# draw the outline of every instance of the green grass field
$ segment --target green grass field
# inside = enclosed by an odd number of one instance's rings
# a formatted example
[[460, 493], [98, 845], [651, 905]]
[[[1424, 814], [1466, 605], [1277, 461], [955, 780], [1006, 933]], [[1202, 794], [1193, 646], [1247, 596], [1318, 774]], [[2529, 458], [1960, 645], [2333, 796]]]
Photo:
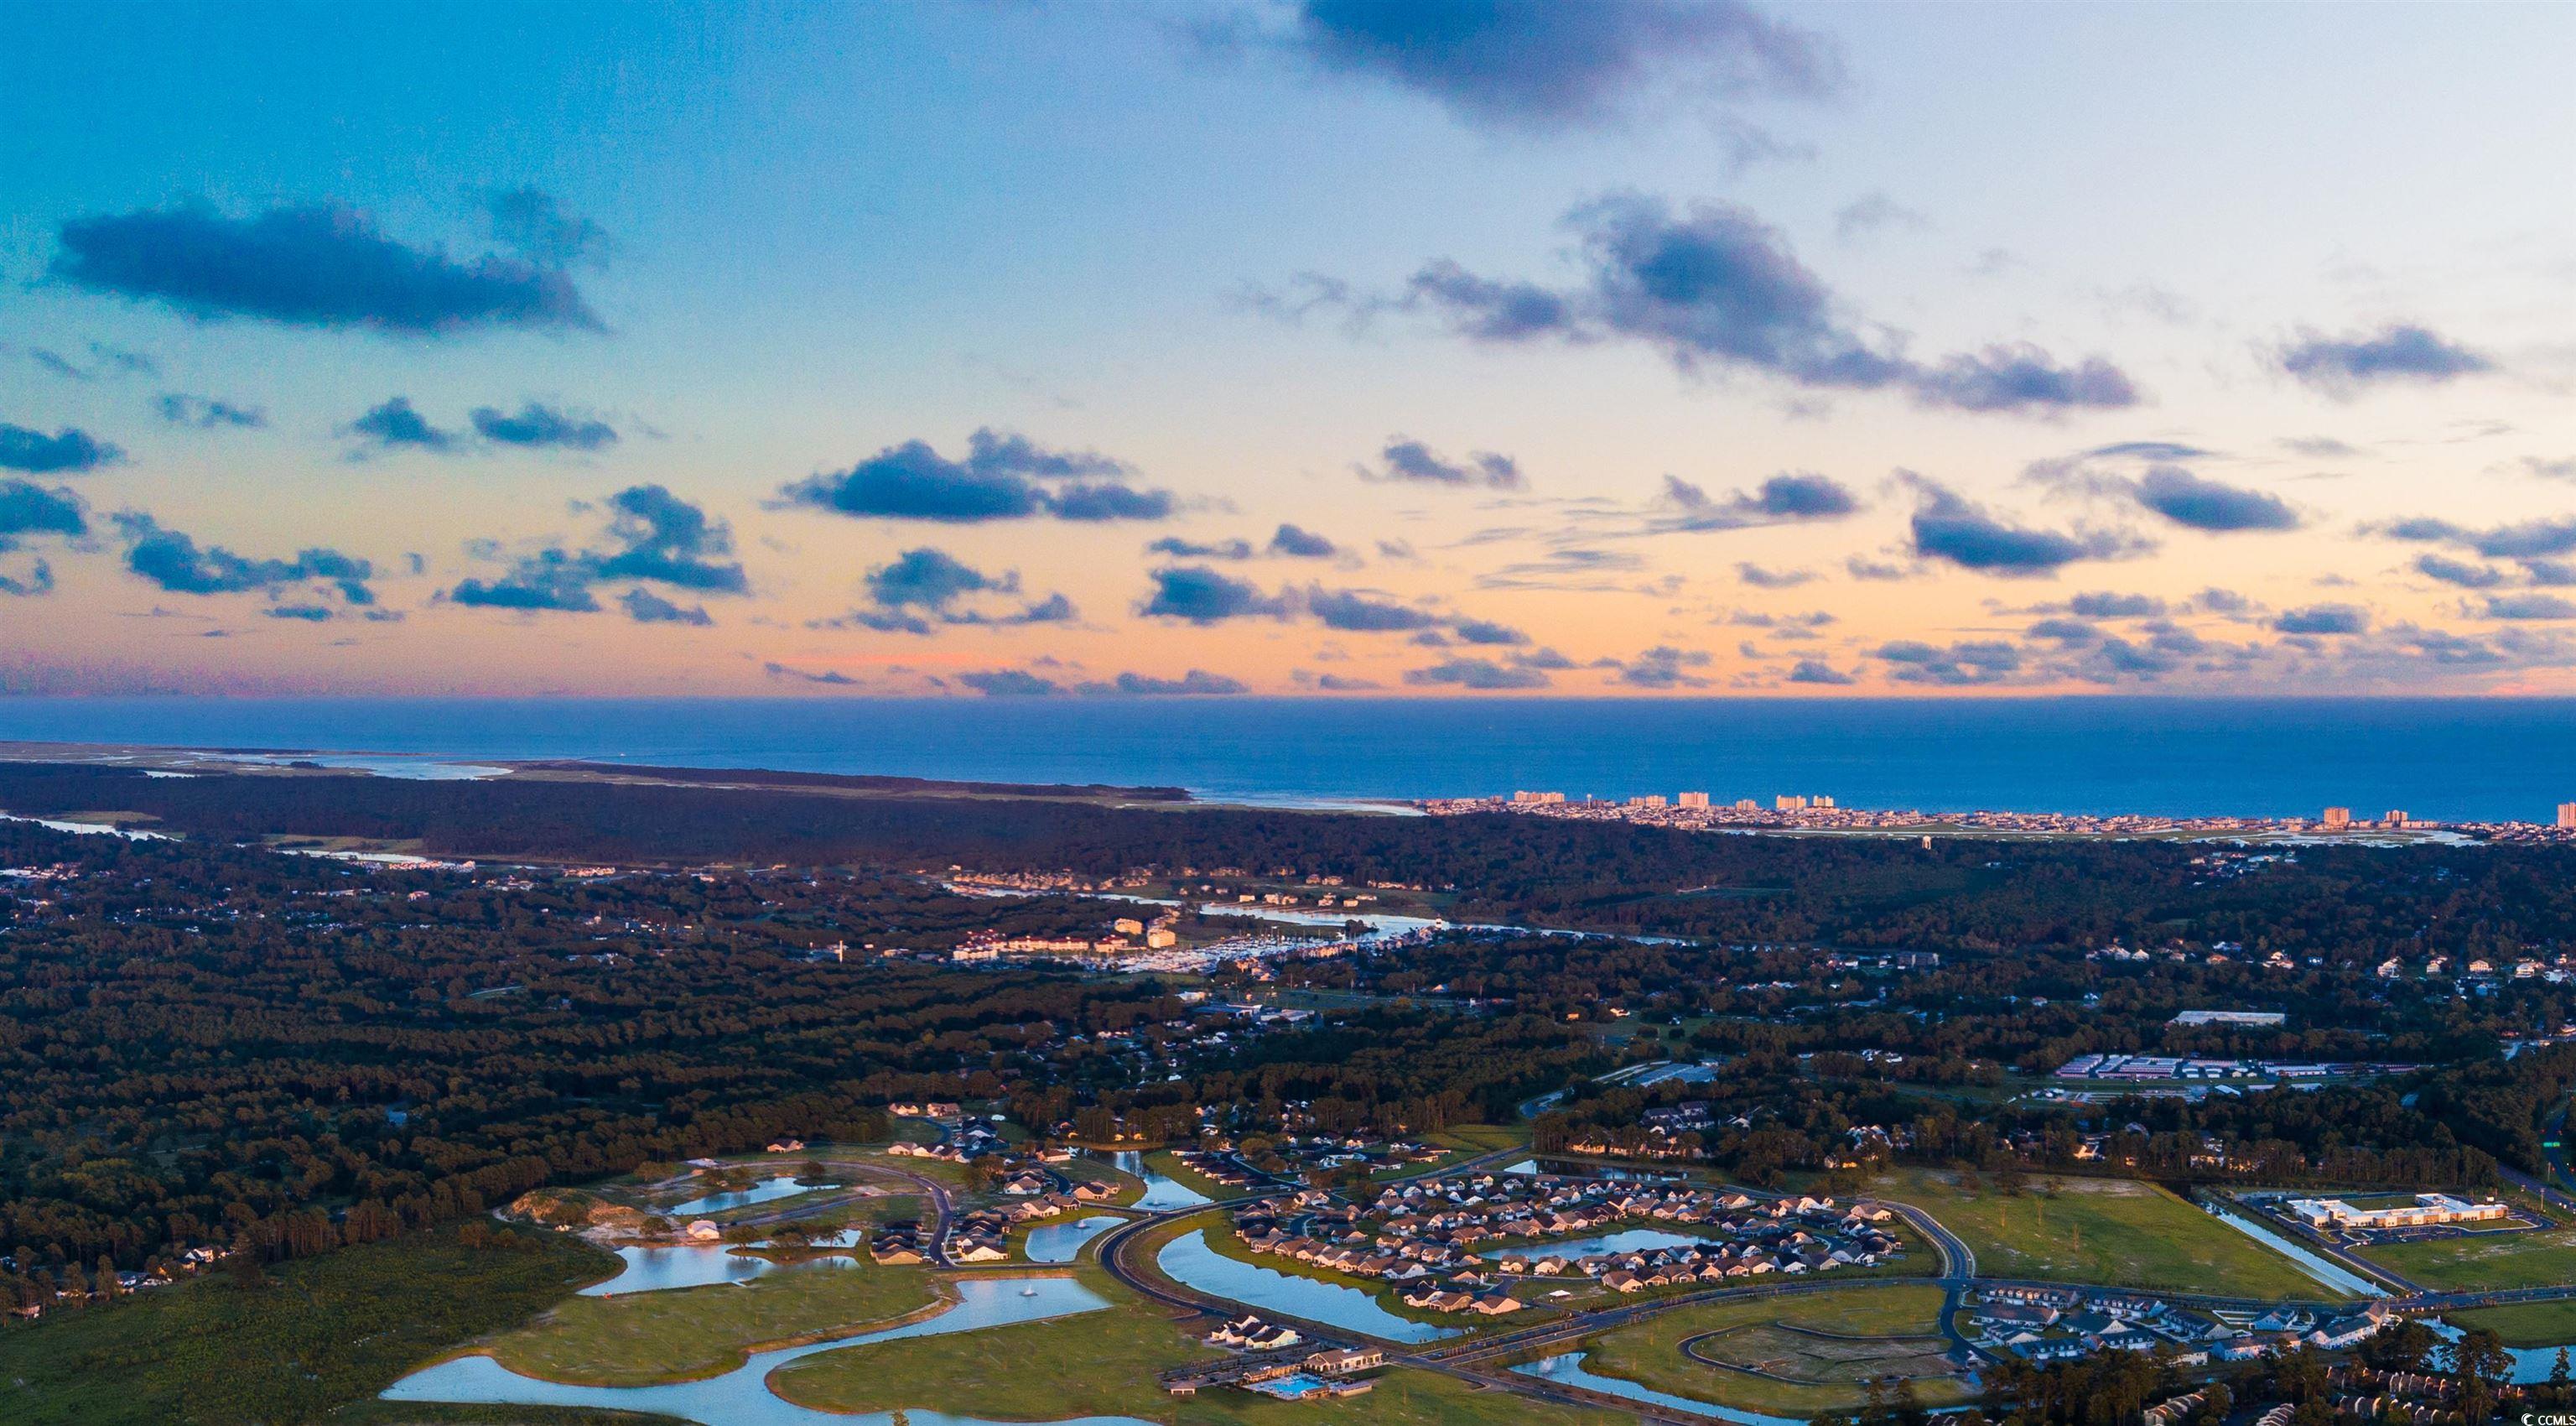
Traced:
[[[1895, 1284], [1878, 1287], [1849, 1287], [1778, 1297], [1681, 1308], [1589, 1341], [1587, 1369], [1695, 1400], [1774, 1415], [1807, 1416], [1849, 1409], [1863, 1401], [1858, 1377], [1867, 1362], [1881, 1363], [1880, 1370], [1937, 1369], [1943, 1290], [1928, 1284]], [[1760, 1376], [1702, 1364], [1682, 1354], [1681, 1343], [1712, 1333], [1728, 1334], [1711, 1348], [1723, 1360], [1757, 1363], [1774, 1376]], [[1939, 1405], [1965, 1399], [1965, 1389], [1954, 1379], [1940, 1374], [1917, 1382], [1917, 1393], [1926, 1404]], [[1824, 1342], [1779, 1331], [1783, 1327], [1876, 1341]]]
[[[165, 1288], [105, 1308], [61, 1314], [33, 1327], [0, 1332], [0, 1420], [15, 1426], [160, 1426], [306, 1422], [369, 1398], [422, 1363], [472, 1338], [513, 1326], [616, 1268], [616, 1259], [565, 1234], [521, 1234], [530, 1251], [462, 1248], [449, 1231], [352, 1247], [274, 1269], [267, 1285], [243, 1289], [220, 1277]], [[575, 1420], [531, 1411], [515, 1419], [533, 1423]]]
[[937, 1300], [936, 1289], [924, 1271], [843, 1258], [854, 1266], [815, 1265], [776, 1271], [750, 1281], [607, 1297], [572, 1297], [525, 1326], [481, 1345], [504, 1366], [521, 1374], [570, 1383], [607, 1386], [635, 1386], [718, 1375], [739, 1366], [752, 1350], [789, 1344], [918, 1311]]
[[844, 1413], [921, 1409], [1010, 1421], [1045, 1421], [1085, 1414], [1126, 1415], [1175, 1426], [1273, 1426], [1323, 1423], [1332, 1426], [1607, 1426], [1631, 1419], [1621, 1414], [1577, 1410], [1476, 1388], [1436, 1374], [1399, 1368], [1382, 1373], [1370, 1394], [1330, 1404], [1283, 1403], [1220, 1387], [1193, 1398], [1171, 1398], [1155, 1381], [1158, 1370], [1219, 1355], [1190, 1336], [1161, 1310], [1134, 1300], [1097, 1273], [1084, 1274], [1086, 1284], [1118, 1303], [1108, 1310], [972, 1333], [904, 1339], [839, 1349], [796, 1360], [773, 1374], [770, 1385], [778, 1395], [803, 1406]]
[[2445, 1314], [2446, 1320], [2464, 1329], [2482, 1328], [2496, 1332], [2507, 1346], [2529, 1348], [2576, 1343], [2576, 1301], [2552, 1301], [2459, 1311]]
[[2576, 1226], [2567, 1226], [2564, 1211], [2534, 1209], [2520, 1194], [2507, 1195], [2520, 1206], [2560, 1225], [2549, 1229], [2473, 1233], [2454, 1238], [2377, 1246], [2357, 1250], [2359, 1255], [2426, 1286], [2438, 1289], [2485, 1290], [2576, 1283]]
[[1985, 1184], [1971, 1190], [1956, 1173], [1902, 1168], [1869, 1181], [1867, 1193], [1920, 1206], [1972, 1248], [1981, 1275], [2213, 1293], [2239, 1297], [2312, 1300], [2338, 1296], [2286, 1258], [2154, 1185], [2123, 1179], [2063, 1178], [2052, 1195], [2037, 1182], [2016, 1197]]
[[1213, 1200], [1225, 1200], [1241, 1196], [1244, 1191], [1226, 1186], [1204, 1176], [1182, 1164], [1174, 1150], [1153, 1150], [1143, 1156], [1143, 1166], [1176, 1181], [1182, 1185]]

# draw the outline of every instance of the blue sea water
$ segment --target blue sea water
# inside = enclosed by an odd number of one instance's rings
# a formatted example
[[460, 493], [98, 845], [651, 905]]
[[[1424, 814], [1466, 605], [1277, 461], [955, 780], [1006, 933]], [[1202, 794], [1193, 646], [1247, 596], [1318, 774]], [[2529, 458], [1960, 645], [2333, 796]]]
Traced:
[[1722, 800], [1787, 792], [1830, 794], [1846, 805], [1876, 808], [2289, 815], [2338, 803], [2368, 817], [2396, 807], [2429, 818], [2549, 820], [2558, 801], [2576, 799], [2576, 700], [1469, 700], [1171, 699], [817, 700], [53, 699], [0, 699], [0, 739], [394, 754], [457, 762], [574, 757], [633, 762], [1014, 781], [1178, 785], [1217, 799], [1288, 803], [1504, 793], [1523, 787], [1611, 797], [1705, 789]]

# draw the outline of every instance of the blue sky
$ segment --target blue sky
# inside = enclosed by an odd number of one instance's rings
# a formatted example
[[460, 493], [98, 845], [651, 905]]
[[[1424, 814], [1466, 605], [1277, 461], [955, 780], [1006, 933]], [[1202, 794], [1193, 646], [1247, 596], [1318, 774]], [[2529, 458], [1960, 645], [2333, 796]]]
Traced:
[[[1210, 3], [1186, 5], [22, 7], [0, 67], [0, 481], [0, 685], [24, 691], [957, 692], [1847, 692], [2214, 688], [2568, 691], [2576, 663], [2576, 182], [2576, 15], [2559, 6], [1518, 4]], [[959, 482], [999, 501], [959, 519]]]

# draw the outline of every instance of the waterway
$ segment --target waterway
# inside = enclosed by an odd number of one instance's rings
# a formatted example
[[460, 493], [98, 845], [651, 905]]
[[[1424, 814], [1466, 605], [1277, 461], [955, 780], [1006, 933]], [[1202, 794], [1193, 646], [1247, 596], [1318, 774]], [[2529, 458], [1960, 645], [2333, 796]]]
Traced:
[[1659, 1248], [1692, 1246], [1707, 1243], [1708, 1239], [1667, 1230], [1639, 1228], [1586, 1238], [1533, 1244], [1517, 1248], [1487, 1251], [1478, 1255], [1487, 1260], [1497, 1260], [1506, 1256], [1532, 1257], [1549, 1256], [1577, 1258], [1599, 1254], [1636, 1252]]
[[820, 1188], [838, 1187], [835, 1185], [802, 1185], [792, 1174], [768, 1178], [742, 1191], [711, 1194], [674, 1205], [665, 1212], [668, 1217], [692, 1217], [724, 1213]]
[[1608, 1165], [1579, 1160], [1535, 1157], [1517, 1161], [1497, 1170], [1501, 1173], [1561, 1176], [1623, 1182], [1658, 1183], [1677, 1183], [1686, 1181], [1682, 1174]]
[[1116, 1215], [1093, 1215], [1071, 1223], [1049, 1224], [1032, 1228], [1025, 1237], [1025, 1256], [1028, 1262], [1050, 1264], [1069, 1263], [1076, 1259], [1087, 1242], [1123, 1220]]
[[1396, 1342], [1421, 1343], [1456, 1335], [1458, 1330], [1411, 1321], [1386, 1310], [1371, 1294], [1348, 1286], [1303, 1277], [1225, 1257], [1206, 1244], [1206, 1229], [1172, 1240], [1158, 1255], [1157, 1264], [1168, 1277], [1200, 1291], [1253, 1306]]
[[[616, 1250], [626, 1267], [619, 1274], [603, 1282], [581, 1289], [579, 1296], [609, 1296], [701, 1286], [718, 1283], [745, 1283], [781, 1267], [765, 1258], [740, 1253], [723, 1244], [703, 1245], [631, 1246]], [[855, 1261], [851, 1258], [826, 1256], [798, 1262], [795, 1267], [847, 1267]], [[818, 1246], [851, 1246], [847, 1243], [818, 1242]]]
[[2364, 1297], [2384, 1296], [2388, 1289], [2234, 1212], [2222, 1209], [2213, 1214], [2221, 1221], [2289, 1258], [2320, 1283], [2338, 1292]]
[[1145, 1194], [1132, 1206], [1150, 1212], [1160, 1212], [1209, 1204], [1212, 1200], [1170, 1177], [1147, 1167], [1140, 1151], [1120, 1150], [1106, 1155], [1113, 1167], [1145, 1183]]
[[[737, 1370], [707, 1380], [630, 1388], [568, 1385], [514, 1374], [488, 1356], [468, 1356], [435, 1365], [397, 1381], [381, 1395], [389, 1400], [576, 1407], [661, 1413], [708, 1426], [890, 1426], [895, 1413], [846, 1414], [813, 1410], [781, 1400], [765, 1384], [770, 1373], [790, 1361], [841, 1347], [881, 1341], [961, 1332], [1101, 1310], [1109, 1303], [1068, 1278], [968, 1278], [954, 1282], [961, 1301], [944, 1313], [892, 1328], [754, 1354]], [[917, 1426], [989, 1426], [982, 1420], [908, 1406], [903, 1413]], [[1148, 1426], [1132, 1417], [1075, 1417], [1059, 1426]]]
[[1635, 1382], [1591, 1372], [1584, 1365], [1587, 1354], [1579, 1351], [1539, 1359], [1510, 1368], [1515, 1372], [1626, 1399], [1701, 1415], [1713, 1416], [1745, 1426], [1805, 1426], [1801, 1420], [1763, 1415], [1652, 1389]]

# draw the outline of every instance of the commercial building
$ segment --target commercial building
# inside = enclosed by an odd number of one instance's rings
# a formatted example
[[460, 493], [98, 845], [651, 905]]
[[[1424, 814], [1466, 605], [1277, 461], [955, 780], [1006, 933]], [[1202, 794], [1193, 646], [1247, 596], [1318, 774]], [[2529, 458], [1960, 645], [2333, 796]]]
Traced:
[[2511, 1212], [2505, 1202], [2471, 1202], [2440, 1193], [2419, 1193], [2413, 1203], [2363, 1211], [2340, 1199], [2294, 1199], [2286, 1204], [2290, 1213], [2314, 1230], [2370, 1231], [2504, 1220]]
[[1710, 794], [1696, 791], [1686, 791], [1678, 794], [1677, 805], [1684, 808], [1706, 808], [1711, 805]]
[[2350, 827], [2352, 820], [2350, 807], [2332, 806], [2324, 809], [2321, 820], [2323, 827], [2328, 830], [2344, 830]]

